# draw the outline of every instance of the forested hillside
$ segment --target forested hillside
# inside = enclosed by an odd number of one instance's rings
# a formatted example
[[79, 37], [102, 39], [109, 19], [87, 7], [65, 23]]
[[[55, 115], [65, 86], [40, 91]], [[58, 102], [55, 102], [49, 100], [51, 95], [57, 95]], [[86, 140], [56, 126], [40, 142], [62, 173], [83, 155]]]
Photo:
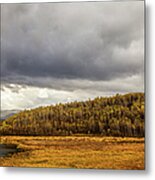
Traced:
[[86, 135], [91, 135], [114, 136], [123, 136], [144, 137], [144, 93], [129, 93], [131, 94], [121, 95], [118, 94], [112, 97], [98, 97], [93, 100], [89, 100], [84, 102], [72, 102], [70, 103], [53, 105], [45, 107], [41, 107], [31, 110], [26, 110], [12, 116], [5, 120], [0, 122], [0, 134], [3, 135], [51, 135], [58, 136], [56, 135], [64, 136], [77, 134]]

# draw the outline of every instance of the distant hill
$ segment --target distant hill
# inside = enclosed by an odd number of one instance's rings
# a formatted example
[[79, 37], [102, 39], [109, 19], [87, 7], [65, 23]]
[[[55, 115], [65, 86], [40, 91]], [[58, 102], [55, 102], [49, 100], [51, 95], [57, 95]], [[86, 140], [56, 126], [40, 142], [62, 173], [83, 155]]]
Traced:
[[0, 134], [5, 135], [31, 135], [35, 136], [48, 135], [54, 136], [81, 135], [91, 135], [114, 136], [144, 137], [144, 117], [145, 119], [144, 110], [145, 105], [144, 100], [144, 93], [128, 93], [130, 94], [121, 95], [117, 94], [112, 97], [98, 97], [92, 100], [88, 100], [83, 102], [72, 102], [70, 103], [53, 105], [45, 107], [40, 107], [35, 109], [22, 111], [10, 117], [4, 121], [0, 121]]
[[15, 114], [19, 112], [21, 110], [1, 110], [0, 113], [0, 120], [4, 120]]

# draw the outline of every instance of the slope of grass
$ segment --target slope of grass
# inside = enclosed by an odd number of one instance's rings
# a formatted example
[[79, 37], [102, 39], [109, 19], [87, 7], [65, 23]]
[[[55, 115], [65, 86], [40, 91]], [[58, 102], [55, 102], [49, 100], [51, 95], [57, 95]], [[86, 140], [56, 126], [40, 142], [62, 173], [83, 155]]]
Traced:
[[64, 168], [80, 168], [119, 169], [144, 169], [144, 138], [136, 138], [96, 137], [77, 137], [73, 136], [63, 137], [44, 137], [38, 136], [36, 137], [4, 136], [0, 138], [0, 144], [14, 144], [18, 145], [18, 148], [21, 148], [25, 151], [16, 153], [7, 157], [0, 157], [0, 166], [26, 167], [41, 167]]

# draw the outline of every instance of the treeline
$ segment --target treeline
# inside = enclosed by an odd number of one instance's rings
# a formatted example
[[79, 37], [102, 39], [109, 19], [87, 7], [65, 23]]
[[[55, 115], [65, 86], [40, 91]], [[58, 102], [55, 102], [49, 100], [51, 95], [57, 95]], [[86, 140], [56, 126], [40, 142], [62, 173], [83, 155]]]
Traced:
[[98, 97], [93, 100], [89, 100], [84, 102], [72, 102], [70, 103], [53, 105], [45, 107], [41, 107], [31, 110], [26, 110], [12, 116], [5, 120], [0, 123], [0, 135], [27, 135], [40, 136], [44, 135], [63, 136], [73, 135], [77, 134], [90, 135], [115, 136], [142, 137], [144, 136], [144, 93], [128, 93], [130, 94], [122, 95], [117, 94], [112, 97]]

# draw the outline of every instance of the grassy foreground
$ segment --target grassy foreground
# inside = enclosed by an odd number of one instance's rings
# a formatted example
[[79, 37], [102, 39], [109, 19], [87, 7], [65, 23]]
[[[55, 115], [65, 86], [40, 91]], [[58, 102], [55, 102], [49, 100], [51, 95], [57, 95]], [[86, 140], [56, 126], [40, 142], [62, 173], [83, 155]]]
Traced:
[[119, 169], [144, 169], [144, 138], [134, 138], [100, 137], [75, 137], [71, 136], [63, 137], [41, 137], [10, 136], [0, 136], [0, 144], [17, 144], [19, 149], [20, 147], [25, 151], [16, 153], [10, 156], [4, 157], [0, 157], [0, 166], [26, 167], [41, 167], [64, 168], [80, 168]]

